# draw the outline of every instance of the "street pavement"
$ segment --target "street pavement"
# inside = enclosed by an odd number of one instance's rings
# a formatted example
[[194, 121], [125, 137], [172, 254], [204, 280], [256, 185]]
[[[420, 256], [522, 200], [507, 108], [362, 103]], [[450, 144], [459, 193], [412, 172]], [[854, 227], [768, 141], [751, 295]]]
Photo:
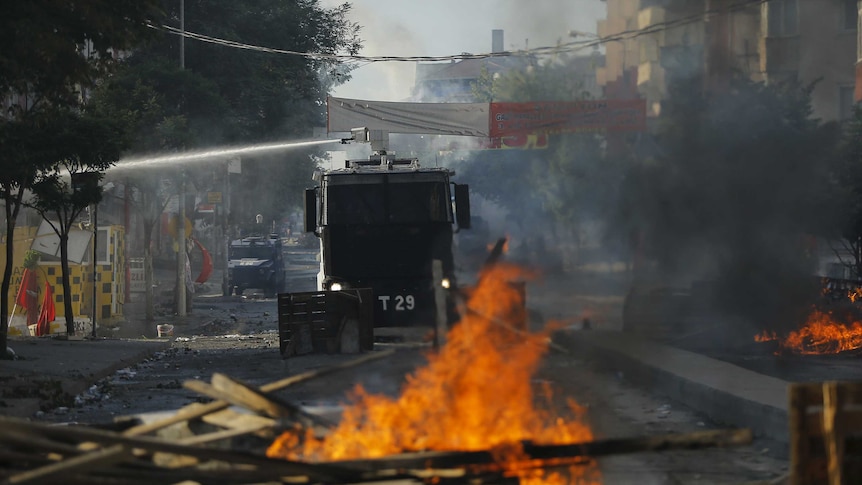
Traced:
[[168, 349], [172, 343], [167, 339], [103, 339], [71, 340], [54, 337], [9, 337], [8, 346], [15, 354], [16, 360], [0, 360], [0, 414], [8, 416], [31, 417], [42, 408], [54, 408], [70, 404], [68, 400], [87, 389], [98, 380], [111, 375], [117, 371], [141, 361], [160, 351]]

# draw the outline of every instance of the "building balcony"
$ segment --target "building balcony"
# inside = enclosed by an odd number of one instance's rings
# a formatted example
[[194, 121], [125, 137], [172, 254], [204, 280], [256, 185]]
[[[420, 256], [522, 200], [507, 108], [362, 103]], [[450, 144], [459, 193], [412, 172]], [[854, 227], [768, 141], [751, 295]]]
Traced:
[[638, 12], [638, 29], [644, 29], [665, 22], [667, 18], [667, 12], [665, 8], [656, 6], [644, 8]]
[[652, 97], [660, 97], [665, 92], [666, 86], [666, 71], [658, 62], [645, 62], [638, 65], [637, 78], [638, 91], [645, 95]]

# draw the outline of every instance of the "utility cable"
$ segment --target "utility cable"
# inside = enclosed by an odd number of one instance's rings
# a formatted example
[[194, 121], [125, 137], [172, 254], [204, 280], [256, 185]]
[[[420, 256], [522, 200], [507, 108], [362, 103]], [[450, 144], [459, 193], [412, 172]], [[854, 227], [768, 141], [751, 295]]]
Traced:
[[309, 59], [336, 62], [362, 62], [366, 63], [385, 62], [433, 62], [520, 56], [540, 56], [562, 54], [599, 46], [614, 41], [623, 41], [668, 30], [690, 24], [705, 21], [714, 16], [743, 10], [756, 5], [761, 5], [771, 0], [742, 0], [733, 3], [676, 19], [657, 23], [641, 29], [634, 29], [621, 32], [587, 41], [574, 41], [551, 46], [547, 46], [515, 51], [506, 51], [476, 54], [464, 53], [456, 55], [436, 56], [370, 56], [305, 52], [254, 45], [206, 35], [166, 25], [158, 26], [147, 24], [151, 28], [207, 43], [228, 47], [265, 53], [297, 56]]

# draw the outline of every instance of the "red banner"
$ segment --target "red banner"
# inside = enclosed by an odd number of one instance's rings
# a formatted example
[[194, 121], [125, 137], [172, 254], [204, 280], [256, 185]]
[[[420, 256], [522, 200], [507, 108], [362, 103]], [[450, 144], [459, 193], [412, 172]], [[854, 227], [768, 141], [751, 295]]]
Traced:
[[646, 126], [646, 104], [644, 99], [620, 100], [619, 99], [566, 102], [490, 103], [490, 136], [494, 138], [533, 133], [594, 132], [629, 132], [644, 131]]

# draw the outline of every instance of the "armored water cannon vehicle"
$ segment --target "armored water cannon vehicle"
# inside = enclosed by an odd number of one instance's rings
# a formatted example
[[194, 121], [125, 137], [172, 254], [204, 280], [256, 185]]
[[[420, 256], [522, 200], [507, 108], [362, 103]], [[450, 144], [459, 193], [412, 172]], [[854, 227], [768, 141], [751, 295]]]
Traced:
[[[456, 321], [455, 298], [456, 284], [453, 251], [453, 232], [470, 227], [469, 186], [452, 182], [453, 171], [445, 168], [423, 168], [417, 159], [396, 158], [386, 151], [385, 133], [364, 129], [356, 129], [351, 140], [370, 142], [375, 152], [366, 160], [347, 160], [343, 168], [318, 171], [313, 178], [317, 185], [305, 192], [305, 230], [318, 236], [320, 241], [320, 264], [317, 298], [323, 301], [343, 301], [339, 304], [321, 304], [336, 328], [345, 320], [337, 314], [350, 314], [367, 340], [367, 327], [435, 326], [438, 316], [437, 286], [444, 287], [446, 319], [450, 322]], [[305, 311], [295, 304], [300, 300], [306, 301], [309, 295], [279, 294], [279, 312], [283, 355], [290, 338], [289, 323], [302, 320], [295, 313]], [[352, 307], [370, 296], [372, 305], [362, 312]], [[438, 261], [442, 271], [435, 282], [433, 261]], [[326, 324], [315, 327], [322, 332]], [[330, 337], [340, 330], [333, 328]], [[366, 321], [357, 320], [360, 313]], [[312, 328], [311, 339], [316, 339]]]

